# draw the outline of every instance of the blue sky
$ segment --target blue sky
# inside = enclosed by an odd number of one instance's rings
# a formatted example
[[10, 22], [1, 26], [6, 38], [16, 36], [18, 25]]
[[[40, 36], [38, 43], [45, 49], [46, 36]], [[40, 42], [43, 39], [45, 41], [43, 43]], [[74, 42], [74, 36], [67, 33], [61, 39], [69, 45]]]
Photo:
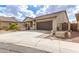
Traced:
[[44, 15], [50, 13], [52, 13], [57, 12], [62, 10], [66, 10], [69, 18], [69, 21], [73, 21], [76, 20], [75, 15], [75, 14], [79, 12], [79, 6], [77, 5], [0, 5], [0, 16], [14, 17], [15, 17], [20, 21], [24, 20], [26, 17], [34, 17]]

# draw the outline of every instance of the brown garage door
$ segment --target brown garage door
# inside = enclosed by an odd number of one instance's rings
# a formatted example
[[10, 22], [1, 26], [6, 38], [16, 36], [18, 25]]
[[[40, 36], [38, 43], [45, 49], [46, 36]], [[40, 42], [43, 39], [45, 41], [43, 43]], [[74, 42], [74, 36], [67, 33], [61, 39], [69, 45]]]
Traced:
[[52, 30], [52, 21], [47, 21], [45, 22], [37, 22], [37, 30]]

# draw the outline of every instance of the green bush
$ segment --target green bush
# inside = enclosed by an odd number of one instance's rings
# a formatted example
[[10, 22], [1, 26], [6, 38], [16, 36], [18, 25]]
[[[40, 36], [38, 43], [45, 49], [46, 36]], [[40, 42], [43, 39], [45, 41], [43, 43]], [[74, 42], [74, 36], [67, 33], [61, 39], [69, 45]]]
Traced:
[[18, 28], [16, 23], [11, 23], [9, 26], [9, 30], [17, 30]]

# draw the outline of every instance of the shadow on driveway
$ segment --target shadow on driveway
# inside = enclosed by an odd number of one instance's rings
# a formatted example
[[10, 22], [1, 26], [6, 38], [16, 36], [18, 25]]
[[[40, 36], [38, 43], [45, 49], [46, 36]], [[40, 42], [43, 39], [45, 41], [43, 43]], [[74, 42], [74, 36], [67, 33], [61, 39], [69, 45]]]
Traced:
[[10, 54], [11, 53], [13, 53], [11, 52], [16, 53], [49, 53], [47, 51], [39, 50], [34, 48], [28, 47], [17, 45], [10, 43], [8, 43], [0, 42], [0, 48], [1, 50], [6, 50], [6, 52], [4, 51], [3, 52], [1, 51], [0, 53], [6, 53], [8, 50]]

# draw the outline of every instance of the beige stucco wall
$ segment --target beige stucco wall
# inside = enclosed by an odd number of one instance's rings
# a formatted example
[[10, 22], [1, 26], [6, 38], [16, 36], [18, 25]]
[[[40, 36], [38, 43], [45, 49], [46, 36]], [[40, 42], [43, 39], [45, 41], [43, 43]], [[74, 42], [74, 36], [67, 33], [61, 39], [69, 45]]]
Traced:
[[77, 23], [77, 31], [79, 31], [79, 20]]
[[64, 23], [65, 22], [69, 24], [68, 26], [68, 30], [70, 30], [70, 25], [69, 21], [67, 17], [67, 14], [64, 12], [62, 12], [57, 15], [57, 19], [52, 21], [56, 22], [53, 24], [55, 25], [54, 28], [57, 28], [57, 24]]
[[1, 20], [0, 24], [0, 28], [7, 27], [9, 26], [9, 22], [2, 22]]
[[57, 31], [57, 18], [56, 18], [54, 19], [53, 20], [53, 30], [52, 28], [53, 31]]
[[36, 22], [45, 22], [53, 20], [53, 18], [48, 18], [50, 19], [46, 19], [36, 20]]
[[18, 22], [20, 23], [17, 23], [18, 26], [20, 30], [26, 30], [26, 28], [24, 24], [25, 23]]
[[76, 14], [77, 26], [77, 31], [79, 31], [79, 14]]
[[57, 22], [60, 23], [67, 22], [68, 24], [68, 20], [65, 12], [62, 12], [58, 14], [57, 18]]
[[[67, 16], [65, 12], [61, 12], [61, 13], [49, 15], [41, 17], [36, 18], [36, 22], [40, 22], [51, 21], [52, 19], [52, 27], [53, 25], [52, 29], [53, 31], [57, 31], [57, 24], [60, 23], [64, 23], [64, 22], [68, 23], [69, 22]], [[55, 18], [55, 16], [56, 16], [56, 17]], [[46, 18], [47, 18], [47, 19], [46, 20]], [[49, 18], [49, 19], [48, 20], [48, 18]]]

